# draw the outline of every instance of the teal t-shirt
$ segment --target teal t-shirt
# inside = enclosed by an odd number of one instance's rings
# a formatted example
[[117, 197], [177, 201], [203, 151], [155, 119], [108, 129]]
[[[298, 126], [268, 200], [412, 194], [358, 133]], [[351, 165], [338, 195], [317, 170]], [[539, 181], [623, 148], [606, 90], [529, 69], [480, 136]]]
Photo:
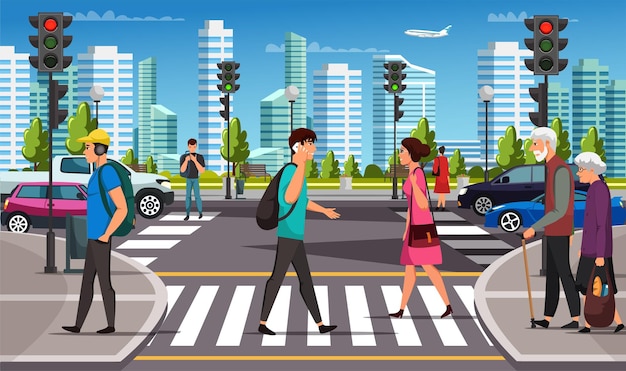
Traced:
[[[304, 240], [305, 221], [306, 215], [306, 209], [308, 202], [306, 176], [303, 181], [303, 185], [296, 205], [291, 214], [286, 218], [278, 222], [277, 235], [279, 237], [300, 240]], [[279, 184], [278, 192], [279, 206], [279, 211], [278, 216], [281, 217], [289, 211], [292, 205], [285, 202], [285, 195], [290, 182], [294, 175], [297, 167], [294, 165], [290, 165], [285, 168], [282, 174]]]

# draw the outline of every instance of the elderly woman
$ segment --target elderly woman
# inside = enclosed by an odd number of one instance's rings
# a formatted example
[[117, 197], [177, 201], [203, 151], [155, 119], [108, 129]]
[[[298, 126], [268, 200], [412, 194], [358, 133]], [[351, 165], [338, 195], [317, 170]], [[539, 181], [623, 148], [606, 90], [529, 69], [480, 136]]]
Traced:
[[[600, 272], [606, 268], [615, 293], [617, 293], [612, 257], [613, 244], [612, 235], [611, 206], [611, 198], [607, 184], [600, 180], [599, 175], [605, 172], [607, 166], [595, 152], [583, 152], [576, 157], [574, 161], [579, 168], [577, 174], [581, 182], [590, 184], [587, 194], [581, 249], [578, 254], [580, 258], [576, 278], [576, 287], [583, 296], [583, 303], [586, 298], [587, 288], [594, 266], [601, 267]], [[615, 332], [621, 331], [624, 327], [616, 308], [614, 315], [614, 320], [617, 325]], [[578, 332], [589, 333], [591, 326], [585, 321], [585, 327]]]

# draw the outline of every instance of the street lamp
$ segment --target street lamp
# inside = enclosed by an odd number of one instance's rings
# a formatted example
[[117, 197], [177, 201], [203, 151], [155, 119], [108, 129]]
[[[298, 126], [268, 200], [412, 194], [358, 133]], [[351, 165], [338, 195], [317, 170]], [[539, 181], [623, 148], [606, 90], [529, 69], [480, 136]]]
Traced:
[[98, 104], [104, 96], [105, 95], [104, 90], [102, 87], [98, 85], [94, 85], [90, 90], [90, 96], [95, 103], [96, 105], [96, 129], [98, 126]]
[[284, 95], [290, 103], [290, 130], [289, 134], [290, 136], [293, 131], [293, 105], [299, 95], [299, 90], [295, 85], [291, 85], [287, 87], [286, 86]]
[[483, 85], [479, 90], [479, 94], [481, 99], [485, 104], [485, 175], [485, 182], [488, 182], [489, 178], [488, 171], [488, 103], [492, 100], [494, 95], [494, 91], [492, 87], [488, 85]]

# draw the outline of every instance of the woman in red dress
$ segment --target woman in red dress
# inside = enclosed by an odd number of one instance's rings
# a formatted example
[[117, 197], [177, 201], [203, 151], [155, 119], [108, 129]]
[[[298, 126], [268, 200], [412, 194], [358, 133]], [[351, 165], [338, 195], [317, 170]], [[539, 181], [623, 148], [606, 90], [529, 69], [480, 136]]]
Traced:
[[433, 173], [439, 174], [435, 176], [435, 183], [434, 192], [439, 195], [436, 210], [438, 211], [441, 205], [442, 210], [445, 210], [445, 195], [450, 193], [449, 178], [449, 170], [448, 159], [444, 155], [445, 150], [445, 146], [440, 146], [439, 151], [440, 155], [434, 159], [433, 168]]

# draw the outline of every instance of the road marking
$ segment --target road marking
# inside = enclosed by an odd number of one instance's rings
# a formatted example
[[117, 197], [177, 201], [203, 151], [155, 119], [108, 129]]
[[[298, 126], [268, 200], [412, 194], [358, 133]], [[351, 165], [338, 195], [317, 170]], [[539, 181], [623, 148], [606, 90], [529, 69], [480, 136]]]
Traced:
[[457, 250], [513, 250], [514, 247], [501, 240], [486, 240], [482, 239], [480, 240], [446, 240], [445, 243], [449, 246]]
[[[465, 219], [451, 212], [438, 212], [434, 214], [435, 218], [435, 222], [442, 221], [449, 222], [453, 221], [454, 222], [463, 222], [466, 220]], [[400, 216], [405, 219], [406, 219], [407, 215], [407, 211], [399, 211], [395, 213]]]
[[373, 332], [373, 328], [371, 320], [364, 288], [364, 286], [345, 286], [347, 309], [348, 314], [353, 346], [376, 346], [376, 340]]
[[[421, 346], [422, 344], [409, 310], [408, 305], [404, 310], [404, 318], [390, 318], [394, 331], [398, 345], [399, 346]], [[402, 291], [399, 286], [381, 286], [383, 294], [387, 307], [388, 313], [393, 313], [399, 309], [402, 296]]]
[[180, 242], [180, 240], [127, 240], [117, 247], [117, 249], [170, 249]]
[[437, 233], [441, 236], [465, 236], [486, 235], [490, 235], [490, 233], [481, 228], [476, 226], [461, 225], [457, 225], [451, 226], [445, 225], [443, 226], [439, 225], [435, 227], [437, 228]]
[[194, 346], [200, 331], [205, 321], [210, 308], [218, 290], [218, 286], [203, 286], [199, 289], [184, 318], [177, 332], [170, 345], [173, 346]]
[[472, 317], [474, 322], [481, 332], [483, 336], [489, 345], [489, 346], [493, 346], [493, 344], [488, 337], [484, 331], [477, 318], [474, 303], [474, 288], [469, 285], [453, 285], [454, 288], [461, 299], [464, 305]]
[[488, 265], [486, 264], [491, 264], [497, 260], [498, 259], [502, 257], [502, 255], [473, 255], [467, 254], [466, 257], [471, 260], [475, 262], [477, 264], [483, 264]]
[[446, 306], [434, 286], [427, 286], [417, 285], [418, 289], [420, 293], [428, 311], [437, 330], [444, 346], [468, 346], [453, 318], [439, 318]]
[[[176, 303], [182, 292], [185, 286], [183, 285], [167, 285], [166, 287], [168, 295], [167, 300], [167, 307], [165, 316], [162, 323], [164, 323], [173, 307]], [[152, 338], [147, 345], [150, 346], [154, 339], [158, 335], [158, 331]]]
[[233, 356], [136, 356], [133, 360], [142, 361], [505, 361], [504, 356], [482, 356], [460, 355], [462, 356], [446, 355], [412, 356], [343, 356], [339, 355], [331, 356], [318, 356], [312, 355], [300, 356], [296, 355], [290, 356], [252, 356], [237, 355]]
[[[187, 222], [199, 222], [210, 221], [216, 217], [220, 212], [209, 212], [207, 213], [203, 213], [202, 219], [200, 219], [197, 213], [190, 214], [189, 218]], [[184, 219], [186, 215], [185, 213], [169, 213], [158, 220], [161, 221], [185, 221]]]
[[200, 226], [165, 226], [160, 225], [156, 226], [149, 226], [137, 234], [140, 235], [190, 235], [200, 228]]
[[243, 335], [244, 329], [249, 312], [255, 289], [255, 286], [249, 285], [244, 286], [237, 286], [230, 304], [217, 341], [216, 346], [239, 346]]
[[[307, 313], [308, 322], [307, 329], [307, 346], [331, 346], [331, 341], [330, 332], [323, 334], [319, 333], [318, 327], [308, 310]], [[314, 286], [321, 317], [324, 322], [328, 325], [331, 324], [329, 309], [328, 286]]]
[[281, 286], [278, 293], [275, 301], [267, 321], [267, 326], [274, 331], [277, 335], [263, 335], [262, 342], [262, 346], [285, 346], [286, 342], [286, 335], [289, 316], [289, 311], [291, 295], [291, 286]]
[[132, 257], [130, 258], [145, 266], [147, 266], [151, 263], [157, 259], [157, 257]]
[[[162, 277], [270, 277], [272, 272], [155, 272], [156, 275]], [[404, 277], [404, 272], [311, 272], [311, 276], [322, 277]], [[479, 277], [483, 272], [441, 272], [442, 277]], [[287, 272], [285, 277], [297, 277], [296, 272]], [[417, 272], [416, 277], [427, 277], [426, 272]]]

